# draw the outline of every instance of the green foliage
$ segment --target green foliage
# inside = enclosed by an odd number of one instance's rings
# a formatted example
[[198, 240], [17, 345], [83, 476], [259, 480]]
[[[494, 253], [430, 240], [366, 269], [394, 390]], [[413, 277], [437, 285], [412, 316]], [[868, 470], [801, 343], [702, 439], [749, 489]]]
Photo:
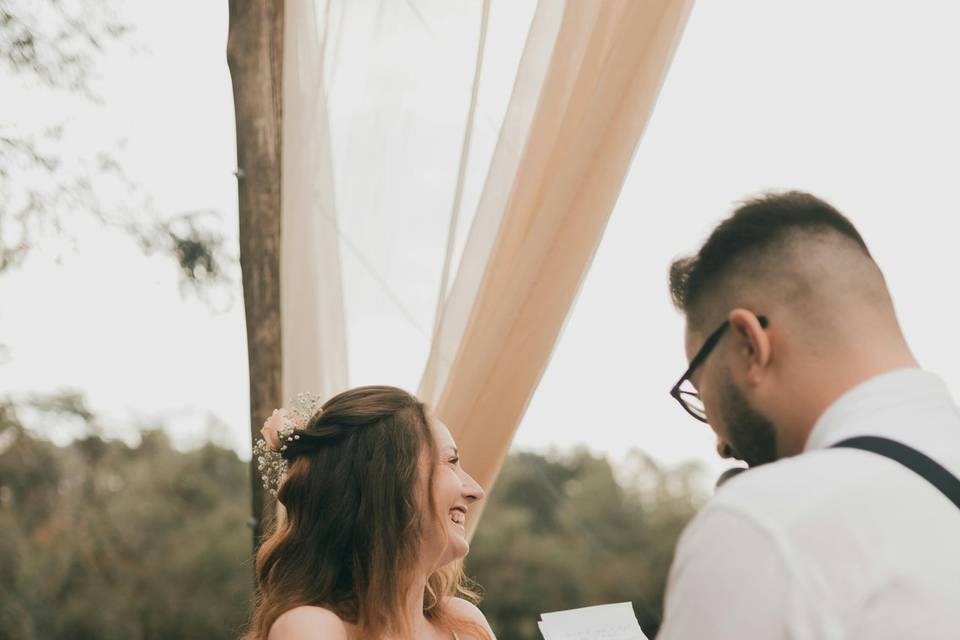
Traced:
[[224, 232], [220, 212], [209, 210], [162, 212], [153, 207], [153, 195], [142, 191], [135, 176], [127, 175], [122, 149], [126, 146], [125, 134], [116, 143], [99, 149], [83, 141], [79, 146], [70, 139], [71, 130], [78, 129], [74, 118], [65, 117], [76, 98], [102, 109], [110, 108], [97, 95], [105, 60], [113, 56], [132, 56], [141, 45], [130, 37], [136, 31], [123, 14], [130, 12], [123, 0], [0, 0], [0, 72], [6, 75], [4, 100], [17, 105], [63, 103], [60, 109], [34, 108], [37, 115], [28, 122], [0, 122], [0, 258], [0, 274], [23, 263], [34, 248], [43, 245], [62, 246], [63, 242], [79, 248], [85, 221], [124, 231], [148, 254], [159, 253], [172, 256], [180, 267], [181, 290], [194, 292], [209, 302], [206, 294], [233, 281], [237, 259]]
[[[249, 505], [248, 465], [229, 450], [212, 445], [184, 453], [173, 449], [162, 431], [145, 431], [137, 447], [91, 435], [60, 448], [24, 429], [12, 407], [0, 403], [0, 639], [11, 640], [135, 640], [187, 638], [235, 639], [246, 618], [252, 584], [251, 537], [247, 525]], [[648, 634], [656, 629], [665, 578], [677, 536], [698, 503], [690, 486], [692, 469], [666, 471], [636, 455], [626, 472], [618, 475], [605, 459], [580, 451], [562, 457], [520, 452], [509, 457], [486, 511], [467, 566], [487, 591], [482, 606], [501, 640], [539, 639], [535, 622], [540, 612], [624, 600], [635, 601], [639, 618]], [[84, 414], [82, 400], [48, 406], [51, 411]]]
[[513, 454], [505, 466], [490, 499], [467, 562], [467, 572], [487, 589], [481, 606], [500, 637], [512, 640], [540, 639], [536, 623], [541, 612], [632, 600], [641, 626], [651, 638], [659, 627], [665, 583], [677, 538], [699, 504], [694, 466], [665, 471], [640, 454], [632, 455], [628, 472], [619, 478], [605, 459], [581, 450], [564, 457], [546, 457], [531, 453]]
[[246, 465], [231, 451], [210, 445], [184, 454], [172, 449], [163, 432], [146, 432], [137, 448], [91, 436], [61, 448], [34, 437], [20, 426], [10, 407], [2, 407], [0, 423], [0, 531], [0, 637], [10, 639], [63, 639], [234, 638], [245, 617], [252, 582]]

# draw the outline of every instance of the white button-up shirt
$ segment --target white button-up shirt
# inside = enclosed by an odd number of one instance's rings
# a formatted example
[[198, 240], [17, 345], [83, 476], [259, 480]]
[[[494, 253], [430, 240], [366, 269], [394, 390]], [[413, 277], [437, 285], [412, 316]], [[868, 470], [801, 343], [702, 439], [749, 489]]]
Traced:
[[692, 521], [679, 541], [668, 584], [664, 621], [658, 640], [751, 639], [811, 639], [927, 640], [960, 639], [960, 510], [929, 482], [901, 464], [871, 452], [827, 448], [849, 437], [871, 435], [886, 437], [918, 449], [960, 478], [960, 412], [939, 377], [917, 369], [903, 369], [880, 375], [850, 390], [829, 407], [814, 426], [803, 454], [750, 470], [728, 481]]

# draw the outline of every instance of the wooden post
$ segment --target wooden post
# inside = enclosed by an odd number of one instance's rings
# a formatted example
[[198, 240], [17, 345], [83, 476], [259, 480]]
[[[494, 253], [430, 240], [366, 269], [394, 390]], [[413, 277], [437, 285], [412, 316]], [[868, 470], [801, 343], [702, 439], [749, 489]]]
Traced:
[[[283, 0], [229, 0], [229, 26], [227, 57], [233, 85], [238, 163], [239, 237], [249, 359], [251, 439], [259, 438], [260, 425], [273, 409], [282, 406], [280, 297], [281, 183], [282, 62], [283, 58]], [[272, 503], [265, 500], [256, 461], [251, 460], [251, 473], [253, 546], [257, 548], [264, 532], [264, 524], [272, 513]]]

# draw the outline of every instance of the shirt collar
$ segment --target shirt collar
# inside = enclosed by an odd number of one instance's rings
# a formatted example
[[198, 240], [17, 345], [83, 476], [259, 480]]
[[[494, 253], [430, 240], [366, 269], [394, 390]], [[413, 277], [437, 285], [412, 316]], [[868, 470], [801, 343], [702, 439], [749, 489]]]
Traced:
[[[943, 406], [944, 401], [952, 407], [952, 399], [946, 386], [937, 375], [915, 368], [905, 368], [883, 373], [867, 380], [852, 388], [831, 404], [818, 420], [811, 431], [804, 450], [809, 451], [828, 447], [848, 437], [885, 431], [891, 420], [898, 421], [915, 420], [917, 408]], [[877, 416], [880, 411], [884, 413], [882, 420]]]

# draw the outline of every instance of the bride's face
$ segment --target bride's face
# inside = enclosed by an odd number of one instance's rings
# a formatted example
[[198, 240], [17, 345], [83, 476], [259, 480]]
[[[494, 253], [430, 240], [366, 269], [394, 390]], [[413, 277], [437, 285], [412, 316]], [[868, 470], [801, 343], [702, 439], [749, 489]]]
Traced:
[[[435, 466], [433, 476], [433, 495], [436, 512], [425, 528], [425, 549], [441, 553], [437, 560], [435, 568], [464, 557], [469, 550], [465, 525], [470, 507], [484, 497], [484, 491], [477, 483], [461, 466], [456, 444], [446, 425], [432, 417], [429, 421], [435, 442], [438, 459], [431, 461]], [[430, 526], [438, 520], [441, 526]], [[421, 504], [430, 504], [426, 497]]]

